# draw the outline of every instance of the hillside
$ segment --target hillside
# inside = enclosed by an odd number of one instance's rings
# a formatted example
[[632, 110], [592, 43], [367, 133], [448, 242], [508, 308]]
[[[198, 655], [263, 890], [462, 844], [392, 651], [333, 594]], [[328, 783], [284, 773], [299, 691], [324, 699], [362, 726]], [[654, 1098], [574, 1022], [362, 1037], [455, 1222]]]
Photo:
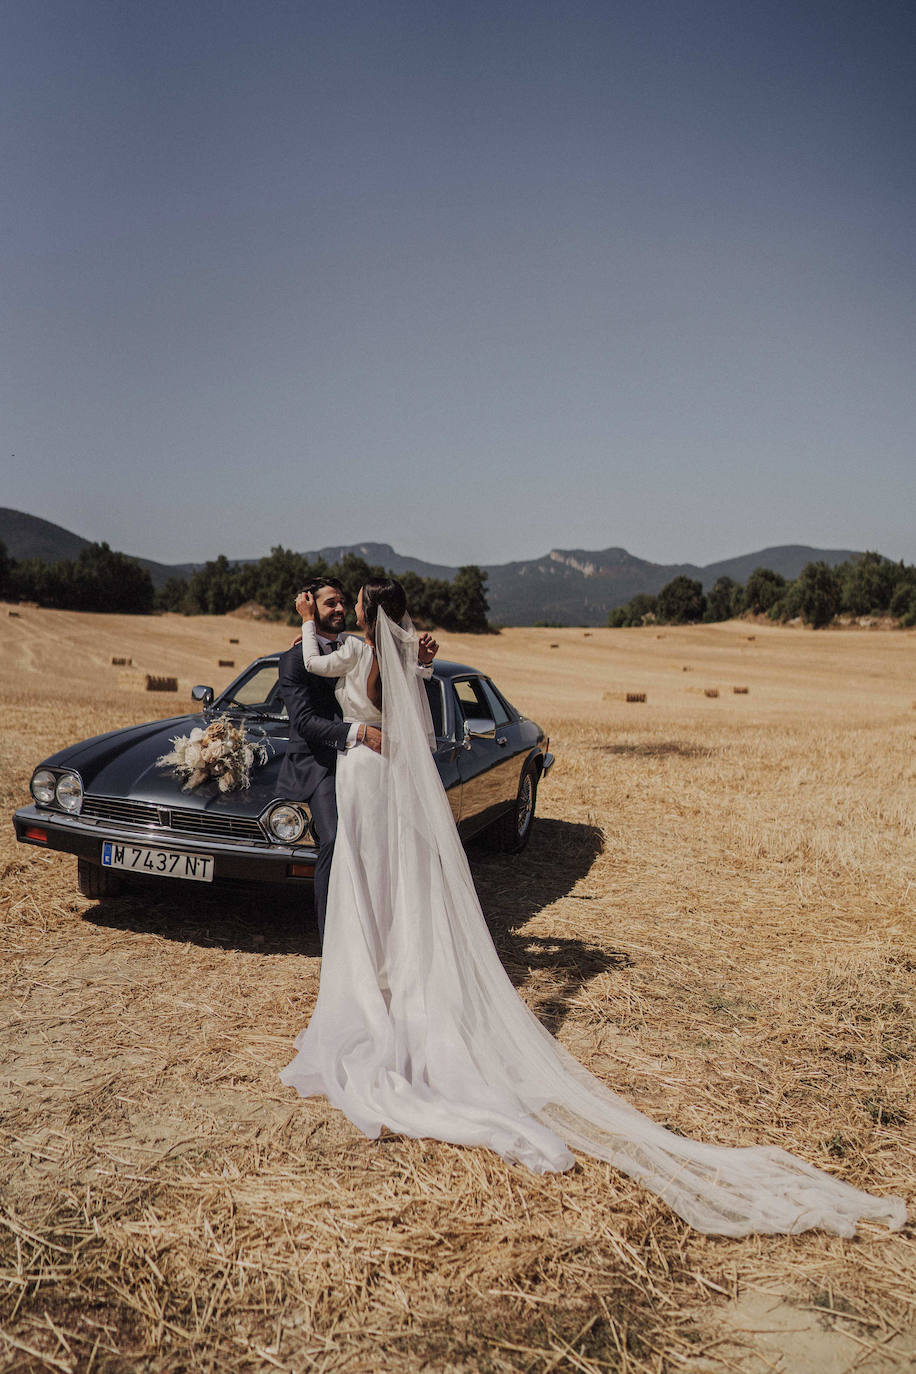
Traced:
[[[806, 563], [820, 559], [834, 566], [858, 555], [853, 550], [826, 550], [800, 545], [770, 547], [706, 565], [653, 563], [635, 556], [620, 546], [597, 551], [557, 548], [538, 558], [488, 566], [488, 594], [491, 618], [496, 624], [521, 625], [548, 622], [590, 626], [605, 624], [608, 612], [641, 592], [653, 594], [680, 573], [702, 582], [707, 590], [722, 575], [744, 583], [756, 567], [765, 566], [789, 579], [797, 577]], [[0, 508], [0, 538], [14, 559], [38, 557], [51, 561], [76, 558], [89, 541], [51, 522], [8, 508]], [[307, 551], [307, 557], [334, 563], [350, 552], [397, 575], [409, 570], [423, 577], [453, 579], [458, 569], [403, 555], [386, 543], [368, 542], [356, 544], [327, 546]], [[200, 563], [167, 565], [144, 559], [136, 560], [151, 573], [154, 585], [161, 587], [169, 577], [187, 577]]]
[[[58, 525], [35, 516], [9, 508], [0, 507], [0, 540], [6, 547], [8, 554], [18, 561], [35, 558], [50, 562], [65, 560], [76, 560], [91, 541]], [[170, 577], [188, 577], [199, 563], [168, 565], [136, 556], [135, 561], [150, 572], [155, 587], [162, 587]]]
[[543, 620], [569, 624], [602, 625], [611, 609], [625, 603], [638, 593], [654, 594], [679, 574], [700, 581], [707, 590], [723, 575], [743, 583], [757, 567], [766, 566], [789, 580], [796, 578], [808, 561], [823, 560], [834, 566], [858, 555], [852, 550], [825, 550], [804, 546], [776, 546], [703, 566], [691, 564], [659, 564], [638, 558], [619, 546], [601, 551], [555, 549], [541, 559], [490, 567], [489, 585], [492, 619], [505, 624], [530, 624]]

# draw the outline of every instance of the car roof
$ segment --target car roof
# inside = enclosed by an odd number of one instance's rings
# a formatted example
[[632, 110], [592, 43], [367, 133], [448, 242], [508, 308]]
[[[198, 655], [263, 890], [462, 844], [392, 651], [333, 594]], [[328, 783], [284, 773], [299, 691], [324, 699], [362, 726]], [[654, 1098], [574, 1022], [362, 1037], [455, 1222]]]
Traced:
[[463, 664], [445, 660], [436, 659], [433, 664], [435, 673], [439, 677], [451, 679], [469, 674], [480, 675], [479, 670]]
[[[433, 663], [435, 674], [438, 678], [449, 679], [460, 678], [469, 674], [476, 675], [481, 675], [479, 670], [468, 665], [436, 658]], [[277, 664], [280, 656], [280, 652], [272, 654], [263, 655], [253, 661], [253, 663], [272, 664]]]

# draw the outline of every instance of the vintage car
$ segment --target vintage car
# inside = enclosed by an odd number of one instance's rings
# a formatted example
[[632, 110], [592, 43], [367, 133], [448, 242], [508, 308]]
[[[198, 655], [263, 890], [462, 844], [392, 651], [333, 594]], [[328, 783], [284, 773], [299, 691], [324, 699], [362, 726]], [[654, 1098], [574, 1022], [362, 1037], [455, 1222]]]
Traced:
[[[288, 738], [288, 717], [278, 689], [278, 655], [258, 658], [217, 697], [209, 685], [192, 689], [201, 712], [122, 729], [77, 743], [47, 758], [34, 772], [30, 785], [33, 802], [13, 815], [17, 839], [23, 843], [77, 855], [78, 890], [86, 897], [101, 899], [117, 895], [124, 883], [158, 877], [189, 883], [268, 883], [293, 887], [311, 884], [316, 856], [311, 814], [305, 801], [278, 795], [278, 773]], [[494, 847], [513, 854], [525, 847], [532, 829], [538, 783], [553, 762], [543, 730], [518, 712], [486, 676], [465, 665], [439, 661], [426, 685], [437, 739], [435, 760], [463, 840], [481, 832]], [[176, 738], [225, 714], [244, 723], [248, 735], [267, 744], [267, 761], [253, 770], [249, 789], [223, 793], [212, 779], [186, 792], [179, 779], [157, 763]]]

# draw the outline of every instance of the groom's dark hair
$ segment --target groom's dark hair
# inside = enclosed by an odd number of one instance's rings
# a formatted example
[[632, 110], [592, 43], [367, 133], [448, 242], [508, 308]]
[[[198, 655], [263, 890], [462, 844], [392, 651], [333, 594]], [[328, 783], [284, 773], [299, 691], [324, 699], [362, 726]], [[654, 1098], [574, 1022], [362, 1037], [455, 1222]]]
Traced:
[[402, 585], [394, 579], [384, 578], [372, 578], [363, 585], [363, 609], [369, 630], [374, 631], [379, 609], [383, 609], [389, 618], [399, 625], [405, 616], [407, 608], [406, 594]]
[[335, 577], [331, 576], [325, 577], [315, 577], [308, 580], [300, 589], [300, 594], [307, 592], [315, 596], [319, 590], [325, 587], [331, 587], [341, 594], [345, 594], [345, 590], [341, 581]]

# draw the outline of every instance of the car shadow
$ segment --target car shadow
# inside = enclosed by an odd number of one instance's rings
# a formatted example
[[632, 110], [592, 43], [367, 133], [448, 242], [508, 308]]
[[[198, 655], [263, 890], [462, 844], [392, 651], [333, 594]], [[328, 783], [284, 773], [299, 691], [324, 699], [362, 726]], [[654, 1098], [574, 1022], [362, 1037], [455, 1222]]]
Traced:
[[301, 892], [265, 891], [264, 887], [215, 884], [202, 890], [189, 891], [184, 883], [177, 892], [170, 883], [132, 878], [119, 896], [104, 899], [84, 912], [83, 919], [102, 928], [154, 934], [164, 939], [210, 948], [280, 955], [295, 953], [305, 956], [320, 956], [310, 887], [304, 884]]
[[[472, 842], [468, 847], [469, 861], [490, 932], [509, 977], [519, 990], [528, 990], [540, 1021], [555, 1035], [568, 1014], [570, 1002], [584, 984], [600, 972], [629, 967], [633, 961], [627, 951], [610, 949], [577, 937], [532, 935], [523, 929], [528, 922], [555, 901], [570, 897], [579, 880], [586, 876], [603, 849], [604, 838], [600, 829], [593, 825], [538, 818], [530, 846], [515, 858], [493, 853]], [[591, 894], [579, 894], [574, 900], [585, 902], [596, 900]]]
[[[506, 972], [519, 990], [534, 983], [538, 1017], [556, 1034], [578, 989], [598, 972], [631, 964], [626, 952], [606, 949], [571, 936], [546, 937], [524, 933], [526, 923], [555, 901], [569, 895], [603, 850], [603, 836], [597, 826], [538, 818], [530, 846], [517, 857], [493, 853], [478, 842], [468, 844], [468, 857], [487, 923]], [[166, 882], [135, 880], [122, 895], [99, 902], [86, 910], [82, 919], [101, 928], [136, 931], [202, 947], [276, 955], [299, 954], [307, 958], [321, 955], [309, 886], [299, 893], [265, 892], [264, 887], [217, 887], [178, 891]]]

